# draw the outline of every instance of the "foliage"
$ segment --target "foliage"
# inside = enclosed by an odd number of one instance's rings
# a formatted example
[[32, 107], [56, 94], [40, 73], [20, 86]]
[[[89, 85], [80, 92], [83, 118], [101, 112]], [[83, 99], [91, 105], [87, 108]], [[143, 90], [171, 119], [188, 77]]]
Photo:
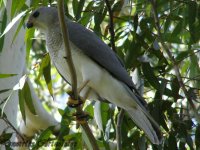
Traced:
[[[143, 132], [139, 130], [126, 114], [122, 126], [122, 145], [123, 149], [146, 149], [150, 147], [153, 149], [200, 149], [200, 126], [196, 117], [200, 117], [194, 115], [193, 111], [184, 95], [174, 71], [174, 65], [167, 55], [158, 39], [158, 33], [156, 29], [156, 23], [152, 11], [152, 6], [149, 0], [124, 0], [115, 1], [109, 1], [112, 8], [114, 25], [116, 52], [122, 60], [130, 74], [136, 69], [138, 69], [140, 77], [144, 82], [144, 96], [148, 103], [149, 109], [152, 115], [161, 126], [163, 134], [163, 144], [159, 146], [152, 145], [145, 137]], [[200, 73], [199, 64], [200, 16], [200, 2], [191, 0], [175, 1], [171, 1], [156, 0], [156, 6], [157, 14], [159, 17], [159, 22], [161, 26], [161, 35], [164, 43], [166, 43], [175, 59], [178, 66], [187, 91], [195, 105], [198, 112], [199, 108], [199, 90], [200, 86], [199, 77]], [[30, 70], [30, 76], [39, 89], [35, 89], [39, 96], [47, 100], [52, 94], [54, 88], [54, 96], [57, 97], [65, 93], [66, 89], [59, 76], [55, 74], [55, 68], [50, 69], [50, 64], [47, 55], [43, 56], [46, 51], [45, 47], [45, 43], [42, 38], [32, 39], [37, 34], [32, 31], [27, 30], [25, 39], [27, 46], [27, 64]], [[109, 20], [108, 9], [104, 0], [89, 1], [85, 0], [73, 0], [73, 2], [66, 0], [65, 5], [66, 15], [73, 20], [91, 29], [110, 46]], [[55, 134], [51, 127], [40, 133], [35, 136], [32, 141], [33, 149], [39, 148], [39, 141], [49, 140], [49, 143], [54, 143], [57, 149], [64, 147], [69, 147], [72, 149], [81, 149], [87, 145], [85, 134], [78, 129], [74, 129], [74, 124], [72, 114], [74, 110], [67, 107], [63, 110], [59, 110], [60, 115], [62, 115], [61, 126], [60, 132]], [[113, 145], [116, 137], [116, 126], [118, 110], [105, 103], [98, 107], [101, 114], [101, 130], [97, 127], [93, 121], [94, 117], [94, 107], [92, 107], [93, 102], [89, 102], [84, 105], [84, 110], [90, 114], [91, 118], [89, 122], [94, 128], [94, 134], [96, 135], [99, 147], [103, 147], [106, 149], [113, 149], [108, 145]], [[23, 26], [28, 15], [29, 10], [39, 7], [39, 5], [55, 5], [57, 1], [39, 0], [32, 1], [30, 7], [23, 1], [18, 2], [13, 0], [11, 15], [12, 21], [5, 26], [8, 17], [4, 14], [0, 26], [0, 30], [3, 36], [17, 21], [21, 20], [16, 35]], [[25, 114], [23, 108], [24, 103], [22, 99], [23, 90], [19, 93], [21, 113], [25, 120]], [[50, 111], [55, 109], [48, 100], [44, 102], [45, 108]], [[10, 137], [10, 133], [3, 136], [1, 141], [7, 141]], [[4, 36], [0, 37], [0, 53], [2, 49], [2, 44]], [[0, 78], [8, 77], [13, 75], [0, 74]], [[0, 5], [2, 10], [4, 4], [1, 0]], [[45, 79], [40, 79], [42, 73]], [[6, 88], [5, 91], [0, 91], [0, 93], [8, 91]], [[40, 67], [38, 70], [38, 61]], [[32, 52], [29, 51], [32, 47]], [[33, 66], [34, 62], [37, 65]], [[57, 85], [58, 82], [62, 84]]]

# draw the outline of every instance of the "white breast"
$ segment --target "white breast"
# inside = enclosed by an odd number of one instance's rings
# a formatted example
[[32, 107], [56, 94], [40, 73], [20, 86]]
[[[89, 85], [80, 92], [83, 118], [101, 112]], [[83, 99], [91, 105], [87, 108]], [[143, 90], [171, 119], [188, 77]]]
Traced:
[[[100, 66], [87, 56], [80, 50], [74, 45], [71, 42], [71, 49], [73, 62], [76, 70], [78, 87], [84, 83], [85, 81], [89, 81], [86, 88], [84, 88], [84, 91], [79, 95], [83, 96], [87, 89], [91, 87], [92, 91], [90, 94], [89, 98], [94, 99], [98, 98], [97, 97], [96, 93], [104, 99], [108, 100], [110, 102], [126, 109], [128, 105], [128, 107], [134, 107], [135, 104], [132, 98], [128, 93], [121, 82], [110, 75], [110, 73]], [[64, 57], [66, 57], [66, 56], [63, 44], [59, 44], [55, 45], [55, 41], [52, 41], [52, 45], [51, 42], [47, 42], [47, 46], [52, 60], [59, 73], [71, 84], [71, 80], [68, 65]], [[62, 43], [62, 39], [61, 41], [57, 41], [57, 42]]]

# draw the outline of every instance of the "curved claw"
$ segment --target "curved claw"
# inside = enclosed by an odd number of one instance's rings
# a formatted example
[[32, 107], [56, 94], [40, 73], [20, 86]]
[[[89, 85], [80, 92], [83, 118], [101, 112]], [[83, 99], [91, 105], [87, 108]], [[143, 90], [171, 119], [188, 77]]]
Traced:
[[75, 116], [75, 119], [78, 124], [85, 124], [89, 119], [89, 114], [88, 114], [84, 112], [80, 113], [74, 113], [73, 116]]
[[81, 105], [82, 103], [83, 105], [83, 101], [81, 99], [77, 100], [75, 100], [70, 97], [68, 99], [67, 105], [72, 108], [75, 108]]

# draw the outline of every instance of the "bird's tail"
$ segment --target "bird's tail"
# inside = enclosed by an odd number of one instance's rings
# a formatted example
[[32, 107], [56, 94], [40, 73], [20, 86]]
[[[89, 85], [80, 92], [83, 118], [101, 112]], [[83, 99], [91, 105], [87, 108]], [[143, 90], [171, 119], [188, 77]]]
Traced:
[[157, 124], [153, 119], [154, 118], [148, 118], [150, 117], [152, 117], [148, 115], [148, 117], [147, 116], [147, 114], [143, 112], [142, 108], [138, 107], [135, 109], [127, 110], [127, 111], [131, 118], [135, 123], [138, 127], [142, 129], [153, 144], [157, 144], [157, 145], [161, 144], [162, 140], [162, 136], [158, 125]]

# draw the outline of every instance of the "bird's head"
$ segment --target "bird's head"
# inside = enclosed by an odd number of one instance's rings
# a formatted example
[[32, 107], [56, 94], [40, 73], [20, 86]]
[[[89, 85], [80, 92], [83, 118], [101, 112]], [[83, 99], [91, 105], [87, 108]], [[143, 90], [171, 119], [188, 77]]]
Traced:
[[58, 13], [56, 8], [52, 7], [41, 7], [37, 9], [31, 13], [28, 19], [27, 24], [26, 23], [27, 28], [31, 28], [34, 27], [39, 29], [40, 30], [45, 32], [49, 27], [57, 23], [58, 23]]

